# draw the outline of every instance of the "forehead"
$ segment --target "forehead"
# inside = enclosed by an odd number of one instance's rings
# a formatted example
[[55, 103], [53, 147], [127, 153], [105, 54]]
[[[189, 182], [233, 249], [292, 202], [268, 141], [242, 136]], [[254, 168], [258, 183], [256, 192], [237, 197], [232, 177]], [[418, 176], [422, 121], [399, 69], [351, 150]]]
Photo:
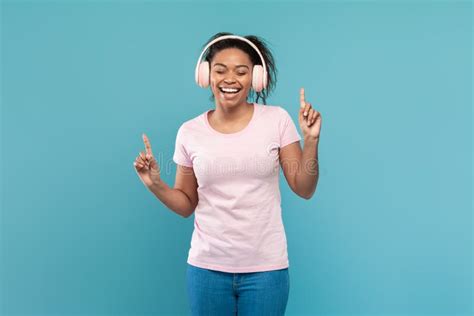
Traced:
[[211, 64], [220, 63], [227, 65], [251, 65], [251, 62], [249, 56], [243, 51], [239, 49], [235, 48], [228, 48], [222, 50], [215, 54], [212, 60]]

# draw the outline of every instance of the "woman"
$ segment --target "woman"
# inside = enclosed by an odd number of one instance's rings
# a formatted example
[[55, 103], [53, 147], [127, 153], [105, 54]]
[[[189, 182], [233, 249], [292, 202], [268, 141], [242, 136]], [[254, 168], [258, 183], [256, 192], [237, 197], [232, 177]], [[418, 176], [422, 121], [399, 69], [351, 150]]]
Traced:
[[[300, 90], [299, 125], [304, 137], [304, 148], [299, 147], [301, 138], [288, 112], [280, 106], [267, 106], [265, 99], [276, 83], [276, 70], [272, 54], [261, 38], [254, 36], [239, 37], [228, 33], [218, 33], [209, 40], [201, 56], [209, 46], [205, 61], [201, 66], [200, 56], [196, 70], [196, 82], [202, 87], [210, 86], [216, 110], [209, 110], [183, 123], [178, 130], [173, 158], [177, 165], [175, 188], [171, 188], [160, 178], [160, 169], [153, 155], [149, 139], [143, 135], [146, 151], [139, 154], [134, 163], [138, 175], [147, 188], [157, 196], [168, 208], [186, 218], [195, 212], [194, 229], [187, 262], [187, 290], [192, 315], [284, 315], [289, 293], [289, 265], [285, 232], [281, 216], [281, 201], [279, 187], [279, 171], [280, 165], [291, 189], [299, 196], [308, 199], [315, 193], [318, 177], [318, 145], [322, 116], [305, 101], [304, 90]], [[248, 102], [255, 91], [257, 96], [255, 102]], [[259, 98], [263, 98], [263, 104], [257, 103]]]

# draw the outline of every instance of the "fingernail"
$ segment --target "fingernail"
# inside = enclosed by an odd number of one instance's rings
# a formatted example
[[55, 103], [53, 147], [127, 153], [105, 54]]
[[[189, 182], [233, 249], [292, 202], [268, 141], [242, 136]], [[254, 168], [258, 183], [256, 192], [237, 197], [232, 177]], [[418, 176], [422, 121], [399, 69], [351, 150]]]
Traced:
[[305, 117], [307, 114], [307, 112], [304, 112]]

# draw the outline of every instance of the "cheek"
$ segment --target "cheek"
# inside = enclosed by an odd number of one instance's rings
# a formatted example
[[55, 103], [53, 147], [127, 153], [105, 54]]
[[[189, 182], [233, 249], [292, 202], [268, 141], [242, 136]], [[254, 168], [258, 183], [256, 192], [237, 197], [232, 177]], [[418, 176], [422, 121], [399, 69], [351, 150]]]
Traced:
[[210, 85], [213, 90], [216, 90], [217, 88], [217, 86], [219, 82], [215, 77], [211, 77], [210, 80]]
[[250, 88], [251, 86], [252, 80], [252, 76], [250, 75], [246, 77], [244, 83], [246, 87], [246, 88]]
[[213, 72], [211, 72], [210, 75], [210, 80], [213, 81], [218, 81], [216, 79], [219, 77]]

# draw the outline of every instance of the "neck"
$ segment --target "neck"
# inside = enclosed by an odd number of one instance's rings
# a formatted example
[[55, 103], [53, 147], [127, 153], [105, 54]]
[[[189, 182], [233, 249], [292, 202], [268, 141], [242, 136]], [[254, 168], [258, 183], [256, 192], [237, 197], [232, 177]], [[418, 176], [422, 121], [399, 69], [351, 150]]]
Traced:
[[245, 101], [245, 102], [239, 104], [231, 107], [224, 106], [216, 102], [216, 109], [213, 114], [216, 120], [222, 122], [231, 121], [235, 121], [245, 117], [248, 113], [252, 111], [253, 103], [249, 103]]

